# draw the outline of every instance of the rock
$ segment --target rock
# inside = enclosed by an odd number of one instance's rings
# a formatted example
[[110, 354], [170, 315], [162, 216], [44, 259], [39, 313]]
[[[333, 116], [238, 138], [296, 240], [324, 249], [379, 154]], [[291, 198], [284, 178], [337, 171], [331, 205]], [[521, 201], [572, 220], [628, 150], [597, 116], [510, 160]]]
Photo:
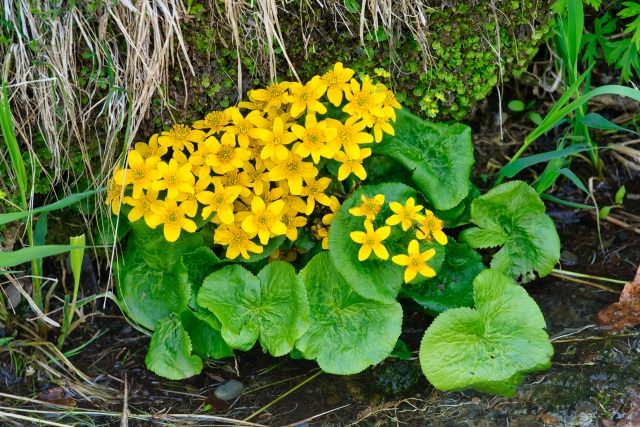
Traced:
[[226, 401], [232, 400], [238, 397], [242, 393], [244, 389], [244, 385], [240, 382], [236, 380], [232, 379], [222, 384], [215, 389], [214, 394], [216, 398]]
[[630, 326], [634, 326], [640, 324], [640, 266], [633, 281], [626, 284], [621, 294], [618, 304], [617, 302], [599, 311], [595, 319], [596, 323], [602, 331], [613, 332], [620, 331]]

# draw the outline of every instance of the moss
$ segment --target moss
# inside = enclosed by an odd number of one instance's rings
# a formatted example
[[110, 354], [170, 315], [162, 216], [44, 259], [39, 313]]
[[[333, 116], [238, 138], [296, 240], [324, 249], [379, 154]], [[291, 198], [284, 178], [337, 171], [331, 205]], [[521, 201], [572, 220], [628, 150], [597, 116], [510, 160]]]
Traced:
[[420, 367], [415, 361], [405, 360], [396, 360], [374, 372], [375, 382], [375, 388], [381, 393], [386, 396], [408, 396], [419, 385], [425, 381]]

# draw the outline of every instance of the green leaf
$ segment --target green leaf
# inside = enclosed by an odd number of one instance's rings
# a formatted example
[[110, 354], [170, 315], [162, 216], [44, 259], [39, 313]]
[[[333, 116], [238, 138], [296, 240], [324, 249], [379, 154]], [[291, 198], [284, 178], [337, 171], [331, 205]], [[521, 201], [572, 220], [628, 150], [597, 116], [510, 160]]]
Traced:
[[0, 214], [0, 225], [2, 225], [31, 215], [35, 215], [39, 213], [57, 210], [67, 207], [76, 203], [99, 192], [105, 191], [107, 187], [96, 190], [88, 191], [86, 192], [73, 194], [58, 201], [29, 211], [7, 213], [5, 214]]
[[625, 195], [626, 195], [626, 188], [623, 184], [618, 190], [615, 195], [615, 199], [614, 197], [615, 202], [617, 205], [621, 205], [623, 203]]
[[545, 331], [545, 320], [536, 303], [523, 288], [513, 283], [509, 278], [494, 270], [486, 270], [474, 280], [474, 293], [475, 309], [464, 307], [451, 309], [438, 316], [425, 333], [420, 347], [420, 362], [427, 379], [438, 389], [445, 390], [470, 388], [511, 397], [515, 395], [517, 385], [527, 373], [550, 368], [553, 348]]
[[637, 134], [637, 132], [617, 125], [611, 122], [603, 117], [598, 113], [590, 112], [584, 117], [579, 122], [591, 128], [605, 130], [615, 130]]
[[227, 260], [220, 260], [211, 249], [204, 247], [200, 247], [196, 251], [183, 254], [181, 258], [181, 265], [184, 269], [180, 268], [181, 272], [186, 272], [186, 280], [192, 290], [192, 300], [190, 304], [195, 310], [197, 308], [196, 297], [205, 277], [217, 270], [227, 263]]
[[441, 210], [451, 209], [460, 203], [468, 193], [468, 185], [471, 168], [474, 162], [470, 128], [462, 124], [446, 125], [427, 122], [404, 110], [399, 110], [397, 114], [397, 120], [394, 126], [395, 136], [385, 135], [380, 143], [371, 145], [373, 152], [391, 157], [413, 172], [412, 179], [434, 208]]
[[158, 321], [157, 328], [152, 337], [147, 355], [145, 361], [148, 369], [161, 376], [173, 380], [179, 380], [199, 374], [202, 370], [203, 366], [201, 358], [191, 354], [192, 350], [192, 344], [189, 336], [183, 327], [179, 319], [175, 314], [162, 320]]
[[363, 165], [367, 172], [366, 185], [374, 185], [389, 182], [389, 178], [392, 177], [394, 182], [398, 182], [410, 186], [416, 186], [412, 179], [412, 173], [399, 162], [390, 157], [382, 155], [372, 155], [364, 160]]
[[120, 241], [130, 230], [130, 226], [128, 220], [121, 218], [118, 222], [118, 217], [112, 214], [109, 209], [109, 215], [99, 214], [97, 224], [94, 230], [94, 238], [97, 245], [112, 245]]
[[411, 297], [426, 309], [433, 313], [440, 313], [453, 308], [473, 306], [473, 282], [477, 275], [486, 269], [482, 261], [481, 255], [467, 245], [457, 243], [450, 237], [446, 248], [446, 254], [443, 266], [435, 277], [421, 284], [417, 285], [411, 283], [403, 286], [402, 296]]
[[391, 354], [392, 357], [396, 357], [396, 358], [404, 360], [408, 360], [412, 357], [412, 353], [411, 352], [407, 347], [405, 343], [401, 340], [398, 340]]
[[508, 108], [512, 111], [516, 112], [520, 112], [524, 111], [526, 107], [524, 103], [525, 102], [523, 102], [519, 100], [513, 100], [508, 103]]
[[539, 113], [532, 111], [529, 112], [529, 117], [532, 122], [536, 125], [540, 125], [541, 124], [543, 120], [542, 116]]
[[191, 339], [193, 346], [193, 353], [204, 358], [220, 359], [233, 356], [233, 351], [224, 340], [220, 332], [221, 325], [218, 319], [212, 313], [203, 313], [197, 312], [187, 309], [180, 314], [180, 319], [185, 330]]
[[128, 245], [123, 257], [116, 261], [114, 274], [120, 306], [130, 318], [138, 324], [153, 331], [157, 321], [167, 316], [173, 312], [180, 313], [186, 309], [191, 298], [191, 290], [187, 284], [180, 284], [174, 276], [164, 271], [153, 269], [145, 263], [134, 239], [129, 239]]
[[433, 212], [436, 217], [444, 221], [444, 228], [453, 228], [468, 224], [470, 220], [471, 206], [472, 201], [481, 195], [480, 191], [478, 189], [473, 183], [469, 182], [469, 191], [466, 197], [460, 204], [453, 208], [445, 211], [442, 211], [434, 209]]
[[325, 372], [344, 375], [358, 373], [370, 366], [379, 363], [390, 354], [396, 344], [401, 331], [402, 317], [402, 308], [396, 300], [388, 304], [364, 298], [356, 293], [337, 270], [328, 252], [322, 252], [314, 257], [299, 274], [306, 286], [310, 309], [310, 326], [304, 335], [297, 341], [296, 346], [307, 359], [314, 359]]
[[180, 237], [174, 242], [169, 242], [165, 239], [162, 224], [155, 229], [148, 227], [143, 218], [130, 224], [133, 235], [137, 247], [145, 263], [149, 266], [158, 270], [171, 270], [178, 261], [183, 253], [193, 252], [203, 245], [203, 240], [201, 235], [196, 233], [188, 233], [183, 230], [180, 234]]
[[362, 195], [371, 198], [378, 194], [385, 195], [385, 202], [374, 223], [375, 230], [385, 225], [385, 220], [394, 213], [389, 209], [389, 202], [393, 201], [404, 204], [409, 197], [416, 199], [416, 190], [399, 183], [389, 183], [372, 186], [364, 186], [357, 191], [344, 202], [334, 218], [331, 225], [329, 236], [329, 251], [336, 268], [353, 288], [357, 292], [361, 295], [375, 300], [389, 303], [394, 302], [403, 282], [403, 268], [391, 261], [392, 256], [401, 253], [406, 254], [406, 247], [401, 248], [397, 245], [389, 245], [396, 240], [404, 238], [408, 235], [399, 226], [392, 227], [392, 234], [381, 243], [386, 247], [390, 255], [388, 260], [375, 259], [373, 253], [367, 260], [359, 261], [358, 255], [361, 245], [351, 239], [350, 233], [354, 231], [364, 231], [364, 216], [357, 217], [350, 214], [349, 209], [360, 205]]
[[60, 254], [76, 249], [84, 249], [88, 247], [84, 246], [55, 245], [47, 245], [43, 246], [37, 246], [29, 247], [10, 252], [2, 252], [2, 256], [0, 258], [0, 268], [5, 268], [19, 265], [26, 262], [37, 259]]
[[544, 214], [546, 207], [534, 189], [521, 181], [513, 181], [497, 187], [473, 201], [471, 209], [471, 221], [480, 227], [463, 230], [460, 234], [460, 240], [475, 248], [484, 248], [504, 244], [503, 248], [496, 253], [491, 262], [491, 267], [513, 278], [529, 275], [535, 269], [541, 277], [548, 274], [559, 260], [560, 252], [560, 241], [554, 224], [550, 217]]
[[281, 356], [291, 351], [295, 342], [307, 330], [309, 323], [308, 316], [309, 310], [304, 283], [296, 276], [294, 268], [290, 264], [280, 261], [275, 261], [264, 268], [256, 277], [238, 264], [227, 266], [206, 277], [197, 297], [198, 304], [214, 313], [222, 324], [222, 337], [231, 347], [246, 351], [252, 348], [258, 338], [262, 346], [274, 356]]
[[610, 206], [605, 206], [601, 209], [600, 209], [598, 217], [600, 218], [598, 219], [605, 219], [610, 213], [612, 207]]

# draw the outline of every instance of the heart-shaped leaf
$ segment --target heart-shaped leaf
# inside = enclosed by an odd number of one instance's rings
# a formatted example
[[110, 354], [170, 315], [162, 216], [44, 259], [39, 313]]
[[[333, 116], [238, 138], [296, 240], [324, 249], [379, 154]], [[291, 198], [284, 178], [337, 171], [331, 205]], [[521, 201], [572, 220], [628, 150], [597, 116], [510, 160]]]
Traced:
[[190, 377], [199, 374], [202, 370], [203, 366], [201, 358], [191, 354], [192, 348], [191, 339], [183, 327], [177, 315], [172, 315], [164, 319], [158, 321], [156, 330], [152, 336], [148, 352], [145, 361], [148, 369], [161, 376], [173, 380], [178, 380]]
[[530, 275], [535, 269], [541, 277], [547, 275], [558, 261], [560, 254], [560, 241], [554, 224], [550, 217], [545, 214], [544, 204], [534, 189], [522, 181], [513, 181], [501, 185], [474, 200], [471, 205], [471, 222], [480, 226], [464, 230], [460, 234], [460, 240], [475, 248], [484, 248], [505, 245], [494, 256], [491, 262], [491, 268], [499, 271], [513, 278]]
[[335, 268], [328, 253], [322, 252], [314, 257], [300, 273], [306, 287], [310, 308], [310, 326], [306, 333], [297, 341], [296, 346], [307, 359], [315, 359], [325, 372], [337, 374], [354, 374], [382, 361], [392, 352], [401, 332], [402, 316], [402, 309], [397, 300], [389, 304], [364, 298], [354, 291]]
[[549, 369], [553, 348], [545, 331], [545, 320], [536, 303], [523, 288], [498, 271], [486, 270], [479, 274], [474, 282], [474, 293], [475, 309], [464, 307], [447, 310], [436, 318], [424, 335], [420, 350], [420, 362], [427, 379], [437, 388], [443, 390], [471, 388], [481, 391], [494, 393], [506, 396], [513, 396], [519, 383], [528, 372]]
[[256, 277], [240, 265], [227, 266], [211, 274], [205, 278], [197, 298], [197, 303], [215, 314], [222, 324], [221, 332], [224, 339], [231, 347], [246, 351], [253, 347], [258, 338], [263, 348], [275, 356], [280, 356], [290, 352], [296, 340], [307, 330], [309, 323], [308, 318], [309, 308], [304, 285], [295, 273], [294, 267], [285, 262], [277, 261], [266, 266]]

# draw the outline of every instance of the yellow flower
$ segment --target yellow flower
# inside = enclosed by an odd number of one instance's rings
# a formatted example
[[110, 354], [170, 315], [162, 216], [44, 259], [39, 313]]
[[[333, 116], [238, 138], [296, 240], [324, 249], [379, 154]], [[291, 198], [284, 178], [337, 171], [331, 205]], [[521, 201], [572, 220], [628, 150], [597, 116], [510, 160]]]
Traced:
[[238, 170], [232, 170], [219, 177], [213, 177], [213, 180], [222, 183], [225, 187], [238, 186], [241, 190], [240, 194], [244, 197], [250, 196], [251, 190], [247, 187], [251, 187], [251, 183], [247, 173], [245, 172], [240, 173]]
[[[107, 194], [105, 200], [105, 205], [111, 205], [112, 210], [113, 214], [118, 215], [122, 201], [123, 191], [123, 187], [117, 184], [113, 179], [109, 179], [107, 185]], [[118, 170], [116, 173], [120, 172]]]
[[428, 242], [432, 242], [434, 238], [440, 245], [446, 245], [448, 241], [446, 234], [442, 231], [444, 222], [436, 217], [430, 210], [425, 210], [425, 217], [419, 220], [418, 222], [420, 226], [415, 236], [419, 239], [427, 240]]
[[315, 203], [316, 199], [320, 203], [326, 206], [331, 206], [331, 200], [324, 192], [331, 182], [331, 178], [321, 178], [317, 181], [313, 178], [305, 178], [304, 180], [307, 186], [302, 189], [302, 195], [307, 197], [307, 203], [305, 213], [306, 215], [310, 215], [313, 211], [315, 207]]
[[408, 255], [397, 255], [392, 257], [392, 261], [397, 264], [406, 267], [404, 274], [404, 279], [405, 283], [408, 283], [415, 278], [418, 273], [427, 278], [436, 276], [435, 271], [425, 263], [435, 255], [436, 251], [432, 248], [420, 254], [419, 244], [417, 240], [413, 240], [409, 243], [408, 250]]
[[249, 159], [249, 153], [241, 147], [236, 148], [236, 141], [234, 133], [228, 131], [223, 134], [219, 142], [215, 137], [211, 136], [205, 140], [205, 144], [210, 153], [206, 159], [206, 164], [212, 167], [215, 173], [222, 174], [242, 167], [244, 162]]
[[286, 96], [288, 101], [291, 105], [291, 116], [298, 117], [307, 109], [307, 114], [311, 114], [317, 112], [324, 115], [327, 111], [326, 107], [318, 100], [324, 95], [328, 85], [322, 81], [319, 76], [315, 76], [305, 85], [296, 82], [290, 85], [289, 90], [291, 94]]
[[396, 119], [395, 109], [402, 109], [401, 105], [399, 104], [393, 91], [389, 90], [384, 84], [378, 82], [378, 90], [385, 95], [384, 101], [382, 103], [382, 107], [386, 114], [390, 116], [394, 122]]
[[236, 186], [225, 187], [221, 182], [214, 182], [215, 191], [202, 191], [196, 195], [197, 200], [205, 206], [203, 209], [202, 214], [203, 219], [207, 218], [215, 211], [220, 220], [225, 224], [229, 224], [234, 222], [233, 207], [233, 203], [238, 197], [241, 191], [241, 188]]
[[337, 62], [332, 70], [327, 71], [322, 77], [322, 81], [328, 86], [327, 95], [330, 102], [336, 107], [341, 104], [343, 96], [343, 92], [350, 92], [350, 86], [347, 82], [353, 77], [354, 71], [347, 68], [343, 68], [343, 64], [341, 62]]
[[257, 100], [254, 96], [254, 90], [248, 91], [248, 97], [250, 101], [243, 101], [238, 104], [238, 108], [243, 108], [251, 110], [263, 111], [267, 105], [267, 101], [261, 101]]
[[267, 102], [263, 109], [266, 110], [273, 106], [280, 108], [282, 104], [287, 104], [288, 102], [286, 97], [288, 89], [291, 83], [289, 82], [283, 82], [279, 83], [275, 83], [268, 85], [266, 89], [253, 90], [251, 93], [255, 100]]
[[268, 257], [268, 263], [280, 260], [280, 261], [284, 261], [290, 263], [294, 262], [297, 258], [299, 248], [294, 247], [289, 250], [282, 250], [278, 247], [273, 254]]
[[362, 119], [367, 126], [372, 126], [375, 121], [375, 117], [385, 115], [382, 105], [385, 99], [385, 94], [380, 92], [375, 91], [376, 87], [372, 84], [371, 80], [364, 80], [361, 86], [355, 79], [351, 79], [351, 89], [352, 93], [347, 92], [345, 95], [350, 102], [343, 108], [343, 111], [355, 117]]
[[368, 259], [372, 251], [381, 259], [386, 260], [390, 257], [387, 249], [380, 243], [390, 235], [391, 228], [388, 226], [383, 226], [376, 230], [374, 230], [372, 223], [366, 219], [364, 223], [366, 232], [357, 231], [349, 233], [353, 241], [362, 245], [358, 254], [358, 259], [361, 261]]
[[289, 156], [270, 171], [269, 178], [273, 181], [278, 181], [286, 179], [292, 194], [299, 195], [302, 193], [302, 186], [303, 178], [311, 178], [317, 176], [318, 170], [314, 167], [312, 163], [302, 161], [301, 157], [293, 153], [289, 153]]
[[328, 123], [337, 130], [337, 141], [344, 147], [344, 151], [351, 157], [355, 158], [359, 156], [360, 150], [359, 144], [370, 143], [374, 141], [373, 135], [361, 131], [366, 128], [366, 123], [363, 121], [357, 122], [358, 118], [354, 116], [349, 118], [344, 124], [342, 122], [332, 119], [327, 120]]
[[307, 218], [303, 217], [296, 216], [298, 212], [291, 211], [280, 218], [282, 222], [286, 227], [286, 237], [293, 241], [297, 240], [298, 236], [298, 227], [304, 227], [307, 223]]
[[414, 221], [421, 221], [425, 218], [417, 213], [423, 209], [422, 205], [415, 206], [415, 201], [413, 197], [409, 198], [404, 206], [397, 202], [390, 202], [389, 205], [391, 209], [396, 214], [391, 216], [386, 220], [386, 224], [391, 225], [396, 225], [401, 223], [404, 231], [407, 231], [409, 227], [411, 227]]
[[182, 150], [186, 147], [190, 153], [194, 153], [194, 147], [193, 142], [199, 143], [203, 141], [206, 135], [204, 131], [191, 129], [189, 126], [181, 124], [176, 124], [167, 132], [162, 132], [158, 139], [158, 143], [163, 146], [172, 148], [175, 150]]
[[180, 167], [188, 163], [192, 165], [192, 169], [191, 171], [194, 175], [198, 175], [202, 174], [209, 175], [211, 169], [207, 166], [205, 173], [202, 170], [202, 166], [205, 165], [205, 159], [202, 155], [205, 151], [208, 152], [208, 150], [204, 149], [203, 150], [204, 144], [199, 147], [200, 149], [196, 151], [188, 157], [184, 153], [180, 151], [174, 151], [172, 157], [177, 162], [179, 167]]
[[231, 121], [232, 115], [232, 109], [228, 108], [223, 111], [214, 111], [209, 113], [205, 116], [204, 120], [198, 120], [193, 123], [193, 127], [197, 129], [209, 129], [206, 135], [207, 136], [220, 132]]
[[226, 128], [237, 135], [238, 143], [242, 149], [247, 149], [249, 146], [252, 138], [256, 138], [255, 131], [255, 124], [251, 121], [255, 118], [262, 118], [261, 112], [257, 111], [252, 111], [245, 117], [240, 113], [238, 109], [233, 109], [231, 113], [232, 117], [233, 125]]
[[157, 199], [159, 193], [152, 190], [147, 190], [146, 195], [143, 191], [139, 198], [136, 199], [132, 197], [125, 197], [123, 202], [133, 207], [128, 215], [129, 222], [134, 222], [143, 217], [144, 217], [146, 223], [152, 213], [151, 206]]
[[180, 193], [175, 200], [178, 202], [183, 202], [182, 205], [187, 215], [188, 216], [192, 217], [196, 216], [198, 205], [197, 197], [200, 193], [205, 191], [211, 183], [211, 177], [207, 175], [200, 177], [194, 186], [194, 193]]
[[155, 191], [168, 190], [167, 197], [170, 199], [174, 199], [178, 196], [180, 192], [194, 193], [193, 186], [195, 182], [195, 178], [191, 172], [192, 165], [188, 163], [180, 167], [175, 159], [170, 159], [169, 164], [162, 162], [158, 163], [158, 169], [162, 174], [163, 179], [152, 183], [152, 189]]
[[376, 214], [380, 212], [385, 199], [385, 196], [381, 194], [378, 194], [371, 198], [368, 198], [364, 195], [361, 196], [362, 204], [358, 207], [349, 209], [349, 213], [354, 216], [366, 216], [366, 220], [374, 221]]
[[251, 181], [252, 188], [256, 195], [261, 195], [265, 187], [265, 186], [269, 187], [270, 180], [268, 171], [266, 173], [266, 167], [264, 162], [258, 160], [255, 166], [248, 161], [244, 163], [243, 168], [246, 173]]
[[338, 179], [341, 181], [347, 178], [352, 173], [362, 180], [366, 179], [367, 176], [366, 171], [362, 165], [363, 160], [371, 155], [371, 148], [360, 149], [360, 155], [355, 157], [348, 156], [348, 155], [341, 151], [337, 152], [334, 156], [334, 159], [341, 163], [338, 173]]
[[395, 131], [393, 127], [389, 122], [392, 116], [386, 115], [376, 117], [373, 128], [375, 137], [375, 142], [378, 143], [382, 140], [383, 135], [383, 131], [391, 136], [395, 136]]
[[244, 259], [249, 259], [249, 255], [248, 252], [259, 253], [263, 253], [263, 247], [251, 241], [251, 236], [241, 229], [235, 224], [232, 223], [227, 226], [221, 226], [216, 229], [214, 236], [214, 243], [215, 243], [227, 246], [226, 257], [230, 259], [234, 259], [241, 254]]
[[296, 140], [296, 136], [291, 132], [286, 131], [282, 120], [279, 117], [274, 120], [274, 125], [272, 130], [262, 129], [256, 129], [255, 132], [256, 136], [262, 141], [263, 148], [260, 157], [264, 159], [270, 158], [275, 161], [278, 159], [282, 160], [286, 159], [289, 154], [289, 150], [285, 146]]
[[257, 117], [253, 119], [254, 124], [259, 128], [268, 129], [272, 129], [275, 123], [275, 119], [279, 117], [282, 121], [285, 129], [289, 129], [293, 124], [290, 120], [291, 120], [291, 114], [285, 112], [281, 109], [275, 107], [271, 107], [267, 113], [267, 117], [259, 118]]
[[114, 179], [117, 184], [126, 186], [131, 183], [133, 184], [133, 198], [139, 198], [144, 188], [146, 190], [151, 189], [152, 183], [160, 178], [161, 174], [157, 169], [159, 158], [154, 155], [144, 160], [139, 152], [132, 150], [128, 156], [128, 163], [129, 169], [119, 170], [114, 174]]
[[168, 149], [167, 147], [161, 146], [158, 143], [158, 134], [154, 134], [150, 139], [148, 144], [141, 142], [135, 144], [135, 150], [139, 152], [143, 159], [147, 160], [146, 159], [153, 156], [160, 158], [167, 153]]
[[322, 239], [322, 248], [323, 250], [327, 250], [329, 249], [328, 245], [329, 235], [329, 229], [327, 228], [317, 228], [316, 234], [316, 238], [318, 239]]
[[329, 206], [332, 212], [331, 214], [327, 214], [323, 216], [322, 221], [323, 224], [327, 225], [327, 226], [331, 224], [334, 218], [336, 213], [339, 209], [341, 205], [340, 205], [339, 201], [335, 196], [331, 196], [330, 199], [331, 203]]
[[179, 237], [182, 229], [191, 233], [195, 232], [197, 228], [195, 222], [185, 217], [186, 211], [182, 204], [178, 205], [176, 201], [171, 199], [163, 201], [158, 201], [151, 205], [151, 209], [153, 213], [146, 222], [151, 228], [156, 228], [159, 224], [164, 224], [164, 236], [167, 241], [171, 242], [175, 242]]
[[299, 196], [291, 194], [287, 181], [283, 180], [278, 183], [279, 187], [278, 189], [282, 191], [282, 199], [285, 203], [285, 207], [281, 213], [300, 212], [305, 212], [306, 208], [306, 204]]
[[248, 233], [257, 233], [260, 240], [261, 244], [266, 245], [270, 237], [285, 234], [288, 229], [280, 219], [280, 213], [284, 206], [283, 200], [278, 200], [266, 206], [261, 197], [257, 196], [251, 200], [252, 213], [242, 221], [242, 229]]
[[295, 136], [300, 139], [302, 143], [296, 148], [295, 153], [306, 159], [311, 154], [314, 163], [318, 163], [321, 156], [330, 159], [341, 148], [341, 143], [336, 138], [338, 131], [332, 127], [328, 127], [326, 121], [317, 122], [315, 115], [311, 114], [306, 116], [305, 123], [305, 127], [298, 125], [293, 125], [291, 129]]

